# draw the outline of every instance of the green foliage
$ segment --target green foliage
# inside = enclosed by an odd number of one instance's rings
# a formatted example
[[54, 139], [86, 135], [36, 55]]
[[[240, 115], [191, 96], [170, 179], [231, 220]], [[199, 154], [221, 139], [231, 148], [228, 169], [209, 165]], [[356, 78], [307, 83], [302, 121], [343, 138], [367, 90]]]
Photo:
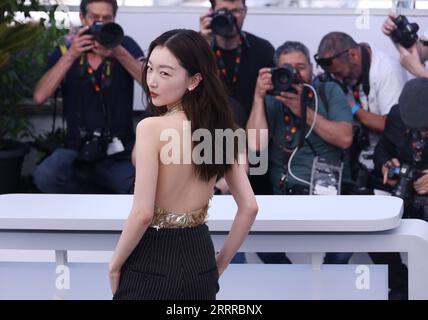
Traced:
[[[62, 38], [66, 31], [64, 28], [58, 28], [54, 18], [55, 6], [49, 8], [39, 5], [37, 0], [30, 0], [24, 5], [25, 0], [0, 0], [0, 12], [5, 14], [0, 14], [0, 145], [2, 139], [6, 137], [15, 138], [20, 138], [31, 135], [32, 128], [19, 106], [32, 98], [34, 87], [42, 75], [49, 54]], [[26, 22], [16, 21], [15, 12], [23, 12], [25, 17], [29, 17], [30, 11], [41, 11], [46, 13], [49, 18], [37, 22], [31, 21]]]

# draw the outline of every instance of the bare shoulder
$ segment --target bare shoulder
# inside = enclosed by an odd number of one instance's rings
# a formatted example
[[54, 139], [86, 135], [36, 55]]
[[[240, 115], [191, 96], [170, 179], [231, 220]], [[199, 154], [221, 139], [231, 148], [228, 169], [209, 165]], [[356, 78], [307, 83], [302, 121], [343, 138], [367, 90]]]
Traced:
[[166, 115], [164, 116], [159, 116], [149, 117], [145, 118], [138, 123], [137, 126], [137, 130], [148, 130], [146, 131], [153, 130], [158, 132], [163, 129], [171, 127], [178, 119], [181, 119], [181, 117], [177, 115]]
[[142, 119], [137, 125], [136, 129], [137, 133], [137, 135], [142, 135], [155, 136], [155, 133], [159, 131], [162, 124], [160, 117], [149, 117]]
[[158, 117], [149, 117], [142, 120], [138, 123], [136, 127], [136, 131], [137, 139], [141, 141], [143, 140], [146, 142], [150, 142], [152, 143], [159, 142], [160, 133], [162, 129], [161, 127], [162, 123], [161, 119]]
[[154, 129], [161, 123], [160, 118], [161, 117], [147, 117], [138, 122], [137, 126], [137, 130], [141, 130]]

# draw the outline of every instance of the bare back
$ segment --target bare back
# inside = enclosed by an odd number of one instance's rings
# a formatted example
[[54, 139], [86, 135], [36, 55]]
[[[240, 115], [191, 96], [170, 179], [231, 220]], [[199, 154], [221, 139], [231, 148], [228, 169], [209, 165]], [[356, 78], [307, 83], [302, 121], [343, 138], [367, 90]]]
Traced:
[[[187, 132], [185, 122], [188, 120], [183, 111], [163, 116], [159, 118], [160, 132], [169, 137], [168, 141], [159, 141], [161, 150], [159, 160], [158, 179], [155, 200], [156, 205], [171, 212], [187, 212], [201, 208], [207, 204], [213, 193], [216, 177], [214, 177], [208, 182], [202, 180], [197, 177], [194, 164], [189, 163], [191, 153], [191, 136], [190, 127], [188, 126]], [[171, 150], [177, 151], [179, 145], [179, 164], [171, 163], [166, 162], [172, 158]], [[175, 131], [179, 140], [172, 137], [167, 133]], [[165, 162], [166, 150], [169, 150], [168, 157]], [[183, 145], [190, 147], [183, 151]], [[173, 146], [172, 139], [175, 143]]]

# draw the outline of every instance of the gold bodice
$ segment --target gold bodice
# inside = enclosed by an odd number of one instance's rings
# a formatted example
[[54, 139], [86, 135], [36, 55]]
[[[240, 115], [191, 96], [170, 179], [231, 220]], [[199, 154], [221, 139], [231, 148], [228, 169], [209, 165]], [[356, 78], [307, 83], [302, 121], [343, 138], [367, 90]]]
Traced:
[[207, 205], [199, 209], [188, 212], [182, 213], [173, 213], [166, 210], [155, 205], [154, 210], [154, 214], [153, 219], [150, 226], [157, 229], [162, 228], [181, 228], [194, 227], [202, 224], [206, 221], [208, 209], [209, 205]]

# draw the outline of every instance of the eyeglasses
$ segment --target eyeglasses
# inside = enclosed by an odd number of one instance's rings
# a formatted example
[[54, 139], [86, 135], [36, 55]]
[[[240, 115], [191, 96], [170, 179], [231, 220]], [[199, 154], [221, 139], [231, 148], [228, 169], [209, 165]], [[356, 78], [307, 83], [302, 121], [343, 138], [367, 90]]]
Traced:
[[232, 14], [236, 14], [240, 15], [244, 13], [246, 9], [244, 8], [237, 8], [229, 10]]
[[327, 67], [331, 65], [333, 60], [348, 52], [349, 50], [350, 49], [346, 49], [330, 57], [320, 57], [318, 53], [314, 55], [314, 58], [318, 65], [322, 67], [323, 68]]

